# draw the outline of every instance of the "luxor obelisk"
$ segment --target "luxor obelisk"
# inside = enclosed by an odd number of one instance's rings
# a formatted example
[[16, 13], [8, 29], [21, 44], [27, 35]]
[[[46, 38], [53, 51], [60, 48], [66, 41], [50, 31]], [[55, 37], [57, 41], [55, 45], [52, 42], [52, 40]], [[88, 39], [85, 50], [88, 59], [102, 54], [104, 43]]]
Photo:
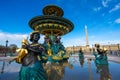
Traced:
[[87, 25], [85, 25], [85, 29], [86, 39], [86, 47], [89, 47], [89, 43], [88, 36], [88, 32]]

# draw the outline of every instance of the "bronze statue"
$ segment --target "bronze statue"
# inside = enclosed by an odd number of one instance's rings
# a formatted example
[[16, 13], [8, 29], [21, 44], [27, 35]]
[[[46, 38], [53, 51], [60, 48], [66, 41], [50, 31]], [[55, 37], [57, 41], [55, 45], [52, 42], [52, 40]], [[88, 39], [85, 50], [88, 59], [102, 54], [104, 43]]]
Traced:
[[47, 79], [46, 76], [45, 72], [43, 68], [41, 58], [42, 60], [41, 56], [43, 51], [44, 51], [44, 47], [40, 44], [38, 42], [39, 38], [40, 40], [40, 36], [39, 32], [35, 31], [31, 33], [30, 36], [30, 40], [32, 43], [30, 44], [25, 40], [22, 41], [22, 48], [18, 49], [18, 54], [19, 52], [18, 58], [17, 56], [14, 60], [19, 63], [23, 65], [22, 66], [19, 73], [19, 80], [45, 80]]

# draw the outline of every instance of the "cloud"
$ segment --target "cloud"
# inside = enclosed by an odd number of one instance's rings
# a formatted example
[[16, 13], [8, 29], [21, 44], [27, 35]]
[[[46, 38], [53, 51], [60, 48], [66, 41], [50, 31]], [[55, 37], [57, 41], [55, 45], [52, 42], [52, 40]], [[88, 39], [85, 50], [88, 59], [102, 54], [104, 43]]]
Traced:
[[27, 38], [28, 36], [28, 34], [13, 34], [0, 31], [0, 45], [5, 45], [5, 41], [8, 40], [10, 42], [7, 44], [15, 44], [19, 46], [20, 46], [21, 42], [21, 41], [23, 38]]
[[120, 9], [120, 3], [119, 3], [113, 7], [109, 12], [110, 13]]
[[120, 18], [119, 18], [115, 20], [115, 24], [116, 23], [120, 24]]
[[108, 3], [112, 0], [102, 0], [102, 3], [103, 7], [108, 7]]
[[[86, 44], [86, 38], [84, 37], [80, 37], [82, 38], [71, 38], [73, 39], [69, 38], [62, 39], [64, 46], [67, 47], [72, 46], [70, 47], [75, 46], [85, 46]], [[89, 36], [89, 44], [92, 48], [92, 44], [93, 45], [97, 43], [101, 45], [115, 44], [116, 44], [120, 43], [120, 40], [118, 39], [114, 40], [110, 40], [106, 39], [108, 40], [104, 39], [100, 38], [102, 39], [98, 39], [99, 36], [97, 36], [91, 35], [93, 36]]]
[[93, 8], [94, 12], [95, 10], [96, 12], [101, 10], [101, 7], [96, 7], [98, 8]]
[[99, 41], [95, 40], [97, 41], [90, 41], [91, 46], [92, 45], [97, 43], [103, 45], [116, 44], [120, 43], [120, 40], [97, 40]]
[[[26, 38], [30, 35], [28, 34], [15, 34], [3, 32], [0, 31], [0, 45], [5, 45], [5, 41], [8, 40], [9, 41], [8, 45], [13, 44], [15, 44], [19, 47], [21, 47], [21, 40], [24, 38]], [[78, 38], [78, 37], [76, 38], [72, 38], [62, 37], [62, 40], [60, 41], [62, 41], [64, 46], [66, 47], [71, 46], [85, 46], [86, 44], [86, 40], [85, 36], [83, 37]], [[98, 35], [97, 37], [93, 35], [89, 36], [89, 45], [92, 45], [98, 43], [103, 45], [104, 44], [108, 44], [108, 42], [111, 44], [115, 44], [120, 42], [120, 40], [104, 40], [100, 39], [100, 40], [97, 39]], [[42, 34], [41, 37], [39, 41], [41, 43], [43, 43], [44, 39], [44, 37]]]
[[65, 47], [72, 46], [76, 46], [85, 45], [85, 39], [81, 38], [76, 38], [72, 39], [66, 39], [62, 40], [63, 43]]
[[[9, 41], [8, 45], [13, 44], [15, 44], [19, 47], [21, 47], [21, 42], [23, 38], [27, 39], [25, 38], [29, 37], [29, 34], [16, 34], [8, 33], [0, 31], [0, 45], [5, 45], [5, 41], [8, 40]], [[43, 42], [44, 38], [44, 36], [41, 36], [40, 42]]]
[[[84, 36], [85, 37], [75, 38], [63, 38], [62, 41], [65, 47], [72, 46], [85, 46], [86, 44], [86, 37]], [[97, 39], [95, 38], [97, 37], [93, 35], [88, 37], [90, 45], [91, 45], [96, 42], [99, 42], [97, 41], [93, 42], [93, 40]]]
[[98, 11], [99, 11], [104, 7], [108, 7], [108, 3], [112, 1], [110, 0], [102, 0], [102, 6], [100, 6], [92, 9], [97, 12]]

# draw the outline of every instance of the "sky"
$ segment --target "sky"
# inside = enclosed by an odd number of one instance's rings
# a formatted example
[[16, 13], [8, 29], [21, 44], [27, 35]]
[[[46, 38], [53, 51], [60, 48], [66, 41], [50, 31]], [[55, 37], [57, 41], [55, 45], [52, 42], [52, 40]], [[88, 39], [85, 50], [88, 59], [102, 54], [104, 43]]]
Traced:
[[[96, 43], [102, 44], [116, 44], [120, 43], [120, 0], [1, 0], [0, 3], [0, 45], [5, 45], [5, 41], [7, 40], [10, 42], [7, 44], [17, 44], [20, 48], [21, 44], [21, 40], [24, 38], [27, 38], [27, 35], [29, 38], [29, 35], [33, 30], [29, 27], [28, 22], [34, 17], [43, 15], [42, 10], [45, 6], [53, 4], [58, 6], [62, 8], [64, 10], [64, 14], [63, 17], [69, 19], [74, 25], [74, 30], [69, 33], [63, 36], [62, 37], [61, 41], [62, 41], [65, 47], [72, 46], [82, 46], [86, 45], [85, 29], [85, 25], [86, 25], [88, 29], [88, 33], [89, 45], [92, 45]], [[41, 35], [41, 39], [38, 41], [41, 43], [43, 43], [44, 39], [44, 35]]]

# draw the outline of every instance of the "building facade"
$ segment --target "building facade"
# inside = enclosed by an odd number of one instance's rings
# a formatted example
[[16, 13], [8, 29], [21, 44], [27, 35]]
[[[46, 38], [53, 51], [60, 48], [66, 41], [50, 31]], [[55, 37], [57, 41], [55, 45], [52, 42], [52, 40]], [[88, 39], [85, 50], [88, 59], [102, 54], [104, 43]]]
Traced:
[[[80, 48], [82, 48], [83, 52], [87, 53], [91, 53], [94, 47], [95, 46], [90, 47], [82, 46], [69, 46], [71, 47], [66, 47], [66, 51], [69, 53], [70, 52], [75, 53], [79, 52]], [[100, 46], [102, 49], [105, 48], [109, 51], [116, 51], [120, 50], [120, 44], [112, 44], [110, 45], [102, 45]]]

